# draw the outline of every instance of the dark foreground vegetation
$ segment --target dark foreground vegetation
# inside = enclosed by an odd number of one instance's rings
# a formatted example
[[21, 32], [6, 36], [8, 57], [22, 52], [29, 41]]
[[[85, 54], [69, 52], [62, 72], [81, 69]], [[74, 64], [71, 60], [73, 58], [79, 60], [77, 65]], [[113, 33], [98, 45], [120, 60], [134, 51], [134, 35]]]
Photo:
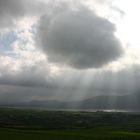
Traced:
[[0, 139], [7, 140], [13, 140], [11, 139], [18, 140], [54, 140], [109, 140], [140, 140], [140, 114], [138, 113], [117, 113], [109, 112], [111, 113], [104, 112], [98, 111], [100, 112], [75, 112], [53, 111], [32, 110], [26, 109], [15, 109], [1, 108], [0, 111]]

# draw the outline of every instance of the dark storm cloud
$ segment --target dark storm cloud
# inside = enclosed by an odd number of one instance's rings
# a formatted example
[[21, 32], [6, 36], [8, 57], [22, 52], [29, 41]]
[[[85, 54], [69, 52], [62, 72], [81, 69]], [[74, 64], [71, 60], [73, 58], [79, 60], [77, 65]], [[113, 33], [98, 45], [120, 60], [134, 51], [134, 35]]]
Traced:
[[[51, 79], [50, 69], [46, 62], [42, 62], [38, 61], [40, 62], [34, 62], [34, 64], [30, 65], [26, 65], [26, 62], [23, 62], [22, 66], [20, 65], [16, 66], [19, 70], [16, 71], [11, 68], [12, 66], [11, 64], [4, 66], [0, 66], [0, 85], [11, 85], [27, 87], [49, 87], [52, 77]], [[6, 61], [5, 62], [6, 64]]]
[[17, 19], [21, 18], [25, 16], [32, 15], [36, 15], [39, 11], [40, 13], [43, 8], [44, 10], [44, 6], [43, 3], [35, 1], [35, 2], [31, 0], [32, 1], [24, 0], [0, 0], [0, 28], [10, 27], [17, 23]]
[[[79, 72], [71, 74], [68, 73], [64, 75], [59, 85], [62, 87], [68, 88], [69, 90], [67, 91], [63, 89], [61, 92], [61, 95], [63, 92], [64, 97], [67, 93], [73, 97], [78, 99], [83, 98], [87, 98], [100, 95], [122, 95], [133, 94], [138, 93], [139, 95], [140, 89], [140, 85], [139, 87], [140, 79], [140, 65], [131, 65], [117, 72], [114, 72], [110, 70], [102, 71], [97, 71], [93, 73], [94, 72], [86, 72], [88, 73], [80, 72], [82, 73]], [[67, 80], [68, 79], [69, 79], [71, 80], [68, 83]], [[72, 76], [73, 78], [70, 79]], [[71, 91], [70, 89], [71, 87]]]
[[[11, 79], [11, 81], [7, 79], [7, 83], [4, 85], [1, 80], [0, 83], [0, 102], [10, 102], [15, 101], [13, 102], [20, 101], [37, 100], [41, 99], [45, 100], [49, 99], [60, 100], [80, 100], [100, 95], [122, 95], [139, 93], [140, 91], [140, 85], [139, 87], [140, 79], [140, 66], [138, 65], [135, 65], [128, 67], [118, 72], [106, 71], [95, 72], [93, 76], [93, 72], [84, 73], [83, 71], [79, 72], [69, 73], [63, 73], [63, 74], [59, 79], [55, 78], [52, 82], [51, 79], [44, 80], [43, 76], [48, 74], [46, 74], [42, 72], [37, 76], [37, 74], [32, 76], [32, 78], [28, 74], [28, 78], [24, 73], [20, 79], [19, 77], [21, 76], [13, 77], [11, 78], [15, 80], [15, 84]], [[26, 81], [25, 84], [22, 82]], [[28, 81], [30, 78], [30, 82]], [[69, 79], [69, 81], [66, 80]], [[40, 76], [41, 78], [38, 77]], [[90, 81], [87, 80], [89, 79]]]
[[26, 72], [14, 75], [7, 75], [9, 74], [5, 75], [2, 75], [0, 79], [0, 85], [13, 85], [17, 86], [30, 87], [40, 87], [47, 86], [47, 78], [46, 78], [40, 74], [34, 74], [27, 72], [29, 73], [24, 73]]
[[43, 88], [35, 87], [25, 87], [21, 86], [7, 85], [0, 85], [0, 104], [3, 103], [3, 104], [12, 103], [17, 103], [17, 102], [19, 103], [25, 101], [25, 102], [35, 99], [41, 99], [47, 96], [49, 100], [49, 97], [48, 97], [50, 93], [48, 93], [49, 89], [50, 88], [45, 88], [41, 87]]
[[[59, 67], [58, 74], [54, 72], [54, 76], [51, 72], [51, 69], [48, 61], [43, 63], [39, 62], [37, 64], [31, 56], [28, 60], [33, 59], [34, 63], [26, 66], [27, 61], [22, 62], [14, 69], [13, 63], [7, 60], [1, 59], [0, 74], [0, 102], [4, 103], [9, 102], [23, 101], [43, 99], [70, 100], [78, 100], [95, 96], [95, 95], [112, 94], [131, 94], [136, 92], [140, 92], [140, 66], [135, 66], [127, 67], [119, 72], [105, 71], [101, 69], [98, 71], [86, 70], [90, 68], [99, 68], [117, 59], [123, 54], [123, 50], [121, 44], [114, 34], [116, 29], [114, 24], [102, 17], [100, 17], [94, 12], [83, 6], [79, 5], [75, 6], [74, 4], [71, 6], [67, 5], [67, 1], [63, 4], [58, 0], [58, 2], [51, 0], [55, 3], [50, 2], [51, 4], [46, 8], [47, 14], [43, 14], [38, 22], [37, 35], [38, 39], [37, 40], [41, 48], [45, 52], [48, 57], [50, 62], [59, 63], [57, 64], [67, 65], [76, 69], [65, 69]], [[32, 1], [22, 0], [0, 0], [0, 28], [12, 26], [17, 20], [17, 19], [26, 15], [34, 15], [38, 14], [36, 10], [37, 3]], [[104, 4], [106, 0], [97, 1], [99, 4]], [[78, 69], [85, 69], [85, 71], [76, 70]], [[17, 58], [12, 61], [17, 61]], [[37, 54], [36, 57], [40, 57]]]
[[41, 47], [48, 56], [49, 61], [68, 65], [75, 68], [80, 69], [97, 68], [101, 67], [106, 64], [117, 59], [118, 58], [122, 55], [123, 51], [121, 44], [118, 39], [114, 36], [115, 30], [115, 25], [106, 19], [98, 16], [94, 12], [89, 10], [88, 8], [81, 6], [76, 7], [75, 9], [73, 8], [68, 8], [64, 9], [59, 6], [58, 11], [55, 8], [55, 14], [50, 14], [52, 15], [47, 14], [41, 17], [41, 18], [38, 24], [39, 24], [38, 31], [38, 36], [40, 44]]

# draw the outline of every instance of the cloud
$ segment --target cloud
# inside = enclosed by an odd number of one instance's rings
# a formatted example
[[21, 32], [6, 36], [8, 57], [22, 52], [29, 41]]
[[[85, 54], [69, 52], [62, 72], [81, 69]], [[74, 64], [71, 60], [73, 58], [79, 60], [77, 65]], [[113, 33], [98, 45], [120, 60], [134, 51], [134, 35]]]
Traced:
[[[27, 30], [23, 30], [20, 32], [16, 32], [5, 34], [4, 34], [2, 38], [2, 42], [1, 42], [5, 48], [2, 48], [5, 50], [0, 50], [1, 51], [0, 58], [1, 65], [0, 66], [0, 85], [11, 85], [20, 86], [27, 87], [25, 86], [31, 87], [35, 87], [48, 86], [50, 78], [51, 78], [50, 69], [51, 68], [47, 61], [45, 56], [39, 51], [35, 49], [32, 33], [29, 33], [31, 32]], [[13, 40], [13, 34], [17, 35], [15, 36]], [[9, 53], [1, 53], [4, 52], [8, 51]], [[7, 40], [5, 39], [6, 37], [7, 39]]]
[[[58, 87], [57, 94], [57, 98], [55, 99], [61, 99], [63, 98], [75, 100], [77, 99], [78, 100], [92, 97], [102, 95], [120, 95], [135, 94], [135, 93], [139, 94], [140, 90], [140, 85], [139, 87], [140, 79], [140, 74], [139, 69], [140, 71], [140, 65], [131, 65], [117, 72], [114, 72], [110, 70], [106, 70], [92, 71], [93, 70], [86, 72], [82, 71], [74, 72], [63, 72], [63, 74], [61, 78], [57, 82], [59, 89]], [[60, 96], [61, 98], [58, 97]]]
[[12, 24], [13, 24], [14, 17], [15, 18], [16, 18], [24, 14], [24, 7], [23, 9], [21, 1], [16, 0], [10, 1], [12, 0], [1, 0], [0, 3], [0, 19], [1, 17], [0, 27], [8, 26]]
[[[49, 84], [48, 79], [50, 78], [48, 74], [47, 75], [47, 70], [49, 74], [49, 70], [46, 69], [46, 67], [43, 67], [43, 69], [40, 63], [40, 68], [38, 68], [38, 64], [34, 64], [34, 66], [29, 66], [27, 67], [23, 66], [19, 69], [24, 69], [14, 73], [14, 71], [8, 73], [8, 72], [1, 71], [0, 84], [3, 85], [12, 85], [28, 87], [33, 87], [37, 86], [35, 87], [49, 86]], [[8, 69], [8, 66], [7, 67]]]
[[49, 14], [42, 16], [38, 23], [38, 29], [37, 31], [40, 48], [41, 47], [47, 55], [50, 62], [53, 62], [70, 66], [77, 69], [99, 68], [117, 59], [123, 54], [123, 50], [121, 44], [114, 34], [115, 32], [115, 25], [106, 19], [98, 16], [95, 12], [89, 10], [87, 7], [79, 6], [75, 8], [71, 7], [63, 8], [62, 9], [60, 5], [58, 9], [57, 8]]
[[[47, 5], [43, 5], [38, 1], [45, 1], [43, 0], [34, 1], [20, 0], [0, 0], [0, 16], [1, 20], [0, 25], [0, 30], [4, 35], [0, 40], [0, 63], [1, 61], [0, 70], [0, 102], [5, 102], [26, 101], [36, 99], [77, 100], [92, 97], [97, 95], [110, 94], [130, 94], [140, 91], [139, 85], [140, 81], [140, 65], [127, 66], [135, 63], [139, 64], [139, 51], [135, 50], [138, 54], [133, 56], [132, 61], [130, 58], [134, 49], [130, 50], [130, 54], [125, 53], [127, 56], [121, 60], [117, 61], [117, 65], [115, 59], [120, 58], [123, 53], [123, 49], [120, 42], [115, 35], [115, 25], [102, 16], [107, 15], [102, 7], [107, 7], [111, 0], [95, 0], [94, 5], [91, 9], [95, 9], [96, 12], [89, 10], [88, 3], [87, 5], [81, 0], [77, 2], [71, 1], [71, 5], [67, 0], [55, 0]], [[11, 26], [16, 26], [16, 31], [11, 30], [7, 34], [1, 30]], [[15, 24], [20, 20], [21, 22], [20, 30]], [[36, 20], [31, 20], [35, 17], [41, 17], [38, 21], [36, 27]], [[82, 1], [86, 6], [79, 5]], [[29, 16], [26, 21], [23, 17]], [[112, 9], [122, 13], [118, 9]], [[43, 54], [41, 53], [39, 49], [43, 50]], [[27, 25], [24, 29], [24, 24], [29, 24]], [[115, 61], [113, 66], [111, 62]], [[101, 16], [97, 15], [98, 11]], [[107, 67], [102, 68], [105, 64]], [[36, 40], [38, 44], [34, 44]], [[98, 69], [90, 69], [92, 68], [100, 68]], [[56, 62], [60, 65], [55, 65]], [[47, 55], [48, 59], [45, 59]], [[95, 7], [97, 7], [97, 11]], [[35, 35], [37, 35], [35, 39]], [[110, 65], [106, 64], [110, 63]]]
[[[49, 82], [51, 81], [50, 67], [49, 66], [45, 60], [35, 60], [35, 56], [31, 58], [30, 57], [26, 58], [24, 57], [18, 60], [16, 60], [16, 59], [4, 56], [0, 56], [1, 65], [0, 68], [0, 85], [11, 85], [27, 87], [38, 87], [49, 86]], [[34, 58], [34, 61], [28, 59], [31, 59]]]
[[[134, 65], [129, 67], [128, 67], [118, 72], [106, 71], [96, 71], [86, 72], [86, 73], [82, 71], [78, 72], [71, 72], [71, 71], [63, 73], [59, 78], [57, 77], [56, 76], [53, 82], [50, 82], [49, 80], [50, 86], [47, 85], [48, 83], [44, 81], [44, 84], [46, 84], [46, 86], [38, 85], [39, 86], [27, 82], [26, 80], [27, 85], [23, 85], [22, 81], [29, 79], [24, 74], [21, 78], [18, 74], [17, 77], [19, 78], [13, 77], [16, 81], [14, 85], [12, 80], [11, 84], [0, 85], [0, 104], [3, 100], [3, 102], [7, 103], [7, 101], [11, 102], [35, 100], [46, 100], [50, 99], [59, 100], [80, 100], [100, 95], [118, 95], [135, 94], [135, 93], [139, 94], [140, 90], [139, 84], [140, 82], [140, 66], [138, 65]], [[33, 81], [35, 81], [39, 83], [40, 79], [35, 78], [31, 78], [33, 83]], [[43, 81], [42, 77], [46, 74], [41, 72], [37, 74], [41, 76], [42, 81]], [[31, 74], [31, 73], [28, 72], [28, 74]]]
[[1, 20], [0, 24], [0, 28], [2, 29], [4, 28], [11, 27], [17, 24], [18, 20], [19, 19], [30, 15], [34, 16], [38, 15], [38, 13], [40, 14], [45, 8], [45, 6], [43, 2], [40, 2], [37, 0], [35, 2], [31, 0], [32, 1], [24, 0], [0, 0], [0, 20]]

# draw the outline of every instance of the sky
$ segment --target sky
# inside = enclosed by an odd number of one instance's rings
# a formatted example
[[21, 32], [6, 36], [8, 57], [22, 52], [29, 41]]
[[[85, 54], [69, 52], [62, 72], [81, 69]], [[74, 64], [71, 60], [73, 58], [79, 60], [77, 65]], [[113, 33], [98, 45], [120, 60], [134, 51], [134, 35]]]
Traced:
[[80, 100], [100, 95], [117, 95], [134, 94], [140, 92], [140, 42], [139, 38], [140, 34], [139, 6], [140, 2], [137, 0], [85, 0], [35, 0], [0, 0], [0, 63], [0, 103], [6, 103], [27, 101], [36, 100], [62, 100], [66, 101], [75, 100]]

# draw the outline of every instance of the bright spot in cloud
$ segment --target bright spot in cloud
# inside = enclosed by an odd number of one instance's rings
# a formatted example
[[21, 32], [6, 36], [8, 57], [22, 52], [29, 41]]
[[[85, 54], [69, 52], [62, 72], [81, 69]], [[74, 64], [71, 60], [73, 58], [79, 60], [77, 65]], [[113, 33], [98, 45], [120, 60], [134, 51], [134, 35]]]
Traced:
[[129, 46], [134, 48], [132, 49], [140, 49], [140, 38], [139, 40], [140, 32], [140, 22], [139, 15], [140, 11], [139, 4], [140, 6], [140, 1], [136, 0], [122, 0], [124, 1], [120, 0], [116, 0], [113, 4], [113, 5], [118, 7], [120, 9], [124, 11], [125, 15], [117, 24], [118, 30], [117, 34], [123, 42], [124, 42]]

